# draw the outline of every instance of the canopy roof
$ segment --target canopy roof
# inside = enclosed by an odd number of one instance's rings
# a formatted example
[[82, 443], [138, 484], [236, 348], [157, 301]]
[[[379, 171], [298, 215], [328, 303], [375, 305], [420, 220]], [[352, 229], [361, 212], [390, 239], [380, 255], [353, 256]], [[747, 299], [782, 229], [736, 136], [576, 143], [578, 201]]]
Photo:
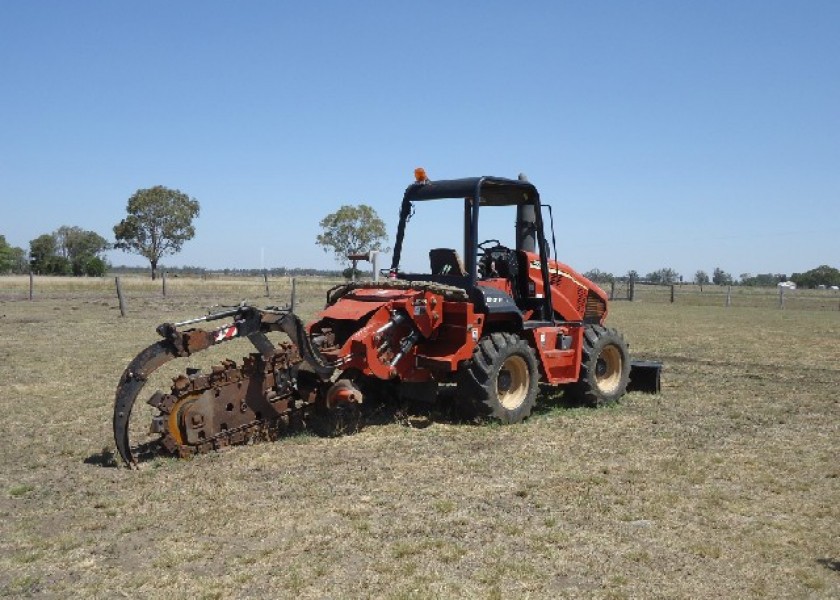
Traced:
[[530, 182], [489, 176], [447, 180], [429, 181], [410, 185], [406, 190], [403, 201], [420, 201], [450, 198], [471, 198], [475, 196], [477, 186], [481, 183], [481, 205], [505, 206], [510, 205], [529, 205], [538, 202], [539, 195], [535, 187]]

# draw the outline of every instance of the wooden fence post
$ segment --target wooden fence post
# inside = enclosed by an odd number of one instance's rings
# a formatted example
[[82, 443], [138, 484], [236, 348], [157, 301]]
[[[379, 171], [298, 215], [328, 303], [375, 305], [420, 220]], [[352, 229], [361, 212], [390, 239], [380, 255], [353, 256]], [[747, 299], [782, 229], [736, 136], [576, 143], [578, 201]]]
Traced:
[[270, 297], [269, 285], [268, 283], [267, 272], [265, 269], [263, 272], [265, 291], [265, 295], [266, 297]]
[[615, 294], [615, 282], [614, 278], [611, 282], [609, 300], [614, 300]]
[[290, 309], [294, 314], [296, 302], [296, 278], [292, 277], [291, 280], [291, 294]]
[[732, 286], [730, 284], [727, 289], [726, 299], [726, 303], [725, 306], [730, 308], [731, 304], [731, 290]]
[[635, 291], [635, 276], [631, 275], [629, 279], [628, 292], [628, 301], [634, 301]]
[[32, 301], [34, 298], [34, 276], [32, 271], [30, 269], [29, 276], [29, 301]]
[[671, 283], [670, 292], [670, 303], [674, 303], [675, 301], [675, 285]]
[[167, 272], [164, 270], [162, 273], [162, 294], [164, 298], [167, 296]]
[[785, 308], [784, 303], [784, 294], [785, 286], [779, 286], [779, 306], [780, 310]]
[[115, 277], [116, 288], [120, 311], [121, 317], [126, 317], [126, 312], [123, 293], [122, 292], [120, 278], [119, 276]]

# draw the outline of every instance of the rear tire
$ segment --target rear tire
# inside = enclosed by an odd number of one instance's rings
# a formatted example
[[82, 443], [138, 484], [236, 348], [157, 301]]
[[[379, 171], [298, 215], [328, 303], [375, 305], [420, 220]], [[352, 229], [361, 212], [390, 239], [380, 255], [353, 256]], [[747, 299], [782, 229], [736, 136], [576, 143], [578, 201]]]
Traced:
[[458, 390], [459, 406], [466, 415], [488, 417], [505, 424], [519, 423], [530, 415], [536, 400], [539, 375], [537, 362], [533, 350], [523, 339], [508, 333], [494, 333], [481, 339], [474, 350], [473, 358], [463, 365], [459, 373]]
[[574, 397], [588, 404], [598, 407], [615, 403], [625, 392], [629, 381], [630, 363], [628, 346], [622, 335], [613, 329], [607, 329], [598, 325], [587, 325], [584, 331], [584, 335], [580, 374], [578, 382], [569, 387]]

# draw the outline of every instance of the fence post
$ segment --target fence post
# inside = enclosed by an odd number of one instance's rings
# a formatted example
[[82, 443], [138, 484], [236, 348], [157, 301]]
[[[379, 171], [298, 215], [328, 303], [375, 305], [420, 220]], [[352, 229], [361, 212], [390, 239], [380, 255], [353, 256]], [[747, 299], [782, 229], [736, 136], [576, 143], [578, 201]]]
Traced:
[[124, 299], [121, 287], [120, 276], [115, 277], [116, 288], [120, 311], [121, 317], [125, 317], [126, 313]]
[[264, 270], [263, 273], [265, 289], [265, 295], [266, 297], [270, 297], [269, 285], [268, 283], [267, 272], [268, 271]]
[[635, 289], [635, 277], [632, 273], [629, 279], [628, 292], [628, 301], [634, 301]]
[[731, 305], [731, 285], [728, 285], [726, 299], [726, 307], [730, 307]]
[[614, 300], [615, 294], [615, 281], [614, 278], [611, 282], [609, 299], [610, 301]]
[[34, 276], [32, 271], [30, 269], [29, 276], [29, 301], [32, 301], [34, 298]]
[[785, 286], [779, 286], [779, 306], [780, 310], [785, 308], [784, 303], [784, 294]]
[[292, 277], [291, 280], [291, 294], [290, 309], [293, 314], [295, 310], [296, 298], [296, 278]]
[[167, 296], [167, 271], [164, 270], [162, 273], [162, 294], [164, 298]]
[[673, 303], [675, 302], [675, 285], [671, 283], [670, 292], [670, 302]]

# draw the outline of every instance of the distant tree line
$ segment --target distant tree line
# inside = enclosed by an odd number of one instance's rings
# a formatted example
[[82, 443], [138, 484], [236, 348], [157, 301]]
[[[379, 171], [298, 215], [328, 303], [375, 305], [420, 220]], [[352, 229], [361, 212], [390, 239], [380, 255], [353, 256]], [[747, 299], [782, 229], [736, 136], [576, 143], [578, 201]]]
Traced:
[[[711, 284], [719, 286], [728, 285], [737, 285], [757, 287], [775, 287], [779, 282], [792, 281], [800, 288], [816, 288], [820, 286], [840, 286], [840, 270], [826, 265], [822, 265], [803, 273], [793, 273], [790, 277], [782, 273], [766, 273], [754, 275], [743, 272], [737, 280], [731, 274], [718, 267], [714, 269], [711, 276], [705, 270], [698, 270], [691, 281], [701, 287]], [[648, 273], [643, 278], [635, 271], [631, 271], [623, 276], [615, 276], [611, 273], [600, 270], [596, 268], [585, 272], [584, 276], [596, 283], [607, 284], [617, 281], [628, 281], [631, 277], [640, 283], [664, 285], [683, 283], [684, 279], [675, 269], [664, 267]]]
[[[210, 277], [214, 276], [239, 277], [253, 277], [262, 276], [264, 273], [271, 277], [306, 276], [315, 276], [335, 278], [342, 277], [343, 271], [311, 268], [296, 268], [278, 267], [266, 269], [252, 268], [239, 268], [211, 269], [193, 266], [167, 266], [159, 265], [158, 270], [164, 271], [168, 274], [179, 276], [193, 276]], [[123, 274], [148, 274], [148, 267], [118, 265], [109, 267], [111, 272]]]
[[601, 284], [606, 283], [611, 283], [617, 279], [612, 273], [604, 272], [596, 268], [585, 272], [582, 274], [591, 281]]
[[62, 226], [50, 234], [43, 234], [30, 242], [29, 261], [33, 273], [44, 275], [104, 276], [108, 268], [108, 264], [101, 254], [111, 246], [104, 238], [95, 232], [75, 226]]
[[741, 273], [739, 280], [740, 285], [759, 287], [772, 287], [781, 282], [787, 281], [787, 276], [784, 274], [774, 273], [759, 274], [754, 276], [749, 273]]
[[10, 246], [4, 236], [0, 235], [0, 273], [22, 274], [30, 272], [42, 275], [104, 276], [109, 266], [101, 254], [110, 247], [107, 241], [97, 233], [74, 226], [63, 226], [51, 233], [41, 235], [30, 241], [28, 253], [22, 248]]
[[840, 286], [840, 270], [826, 265], [822, 265], [803, 273], [793, 273], [790, 278], [798, 287], [807, 288], [815, 288], [819, 286]]

